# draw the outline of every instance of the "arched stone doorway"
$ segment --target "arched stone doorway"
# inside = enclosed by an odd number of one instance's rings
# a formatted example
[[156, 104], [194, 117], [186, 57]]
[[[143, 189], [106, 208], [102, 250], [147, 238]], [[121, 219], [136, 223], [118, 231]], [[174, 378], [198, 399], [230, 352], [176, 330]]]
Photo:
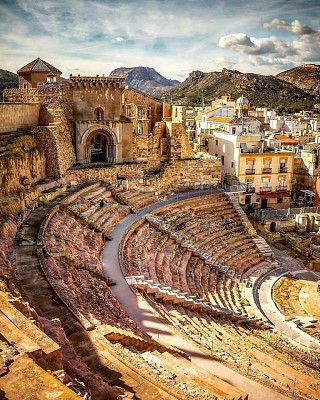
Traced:
[[96, 130], [90, 135], [87, 140], [87, 149], [89, 162], [93, 163], [100, 162], [114, 163], [116, 158], [116, 148], [113, 136], [111, 133], [105, 130]]
[[270, 232], [276, 232], [276, 222], [272, 221], [274, 222], [271, 222], [270, 227]]

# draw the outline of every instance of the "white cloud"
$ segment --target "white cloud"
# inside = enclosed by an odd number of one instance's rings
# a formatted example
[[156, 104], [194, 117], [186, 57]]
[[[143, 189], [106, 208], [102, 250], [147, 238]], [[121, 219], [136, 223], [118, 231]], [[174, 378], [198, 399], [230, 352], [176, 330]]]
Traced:
[[271, 21], [272, 22], [266, 23], [264, 23], [263, 26], [266, 29], [270, 29], [275, 28], [288, 30], [289, 31], [296, 35], [313, 35], [319, 33], [318, 31], [311, 28], [304, 24], [303, 24], [298, 20], [294, 20], [290, 23], [286, 21], [276, 18]]
[[116, 37], [111, 40], [115, 43], [121, 43], [125, 41], [126, 40], [122, 37]]
[[284, 40], [276, 36], [258, 38], [250, 36], [244, 33], [235, 33], [224, 36], [222, 36], [217, 44], [222, 48], [228, 49], [238, 53], [245, 54], [248, 58], [251, 65], [257, 66], [266, 66], [270, 65], [274, 69], [280, 69], [282, 66], [290, 68], [305, 63], [311, 62], [316, 63], [320, 62], [320, 29], [313, 29], [297, 20], [291, 22], [282, 21], [278, 19], [274, 19], [270, 22], [264, 23], [263, 28], [268, 29], [277, 28], [289, 31], [294, 35], [293, 39]]
[[233, 50], [237, 52], [254, 55], [273, 54], [289, 54], [291, 55], [295, 53], [295, 50], [289, 46], [282, 40], [278, 38], [273, 36], [269, 38], [259, 38], [250, 37], [243, 33], [235, 33], [220, 38], [218, 45], [223, 48], [228, 48]]

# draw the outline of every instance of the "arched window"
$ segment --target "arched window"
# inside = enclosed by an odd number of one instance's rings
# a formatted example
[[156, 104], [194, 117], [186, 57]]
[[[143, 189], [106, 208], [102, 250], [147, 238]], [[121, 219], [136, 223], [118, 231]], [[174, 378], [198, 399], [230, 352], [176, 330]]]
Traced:
[[97, 120], [103, 120], [104, 118], [104, 112], [102, 108], [100, 107], [99, 107], [94, 110], [94, 119]]

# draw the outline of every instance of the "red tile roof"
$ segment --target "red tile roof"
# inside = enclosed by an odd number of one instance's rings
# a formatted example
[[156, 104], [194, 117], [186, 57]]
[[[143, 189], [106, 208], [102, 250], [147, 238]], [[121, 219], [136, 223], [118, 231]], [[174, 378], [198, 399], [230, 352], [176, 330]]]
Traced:
[[40, 72], [52, 72], [56, 74], [61, 74], [61, 71], [45, 61], [44, 61], [39, 58], [37, 58], [31, 62], [21, 68], [17, 71], [18, 75], [20, 73]]
[[280, 144], [295, 145], [299, 144], [299, 141], [293, 139], [284, 135], [278, 134], [277, 133], [274, 137], [275, 140], [278, 140], [282, 143]]

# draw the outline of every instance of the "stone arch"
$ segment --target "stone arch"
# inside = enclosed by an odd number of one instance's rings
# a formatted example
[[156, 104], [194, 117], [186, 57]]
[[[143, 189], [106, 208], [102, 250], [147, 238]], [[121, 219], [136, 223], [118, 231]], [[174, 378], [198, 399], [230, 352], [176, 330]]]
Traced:
[[81, 142], [83, 146], [84, 150], [84, 162], [89, 163], [100, 162], [115, 163], [117, 159], [117, 146], [118, 144], [116, 136], [111, 130], [104, 128], [99, 128], [97, 127], [86, 130], [88, 131], [83, 135]]
[[270, 232], [276, 232], [276, 221], [275, 223], [274, 221], [270, 223]]

